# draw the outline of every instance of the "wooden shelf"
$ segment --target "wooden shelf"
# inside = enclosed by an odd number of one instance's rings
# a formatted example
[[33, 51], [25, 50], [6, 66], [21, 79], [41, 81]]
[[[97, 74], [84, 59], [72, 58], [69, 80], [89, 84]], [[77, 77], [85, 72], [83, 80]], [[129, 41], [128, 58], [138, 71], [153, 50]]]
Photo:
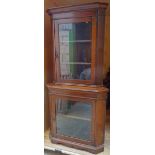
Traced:
[[71, 41], [60, 41], [60, 43], [87, 43], [93, 41], [91, 40], [75, 40]]
[[75, 64], [84, 65], [88, 65], [92, 63], [86, 62], [62, 62], [64, 63], [60, 63], [65, 65], [68, 64]]
[[73, 115], [61, 114], [58, 115], [62, 117], [76, 119], [86, 121], [91, 121], [91, 119], [87, 118], [85, 118]]

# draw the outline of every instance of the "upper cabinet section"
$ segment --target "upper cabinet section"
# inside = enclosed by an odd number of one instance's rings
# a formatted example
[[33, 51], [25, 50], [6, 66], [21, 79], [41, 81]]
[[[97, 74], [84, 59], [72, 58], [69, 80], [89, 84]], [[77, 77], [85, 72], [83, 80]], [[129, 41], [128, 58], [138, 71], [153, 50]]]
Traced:
[[59, 82], [89, 84], [102, 84], [103, 64], [103, 56], [104, 48], [103, 50], [104, 44], [103, 46], [104, 40], [104, 16], [106, 4], [100, 3], [93, 3], [89, 4], [74, 6], [69, 6], [49, 9], [47, 13], [51, 16], [53, 31], [53, 51], [51, 56], [53, 56], [54, 74], [54, 81]]

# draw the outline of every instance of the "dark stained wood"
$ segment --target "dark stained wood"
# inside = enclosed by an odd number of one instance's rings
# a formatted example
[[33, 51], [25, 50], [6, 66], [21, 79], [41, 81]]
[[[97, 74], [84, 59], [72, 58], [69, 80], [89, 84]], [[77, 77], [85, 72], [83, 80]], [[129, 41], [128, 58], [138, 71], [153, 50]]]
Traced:
[[[55, 7], [64, 7], [68, 5], [68, 4], [73, 6], [74, 5], [79, 5], [89, 3], [100, 2], [109, 4], [109, 0], [68, 0], [45, 0], [44, 3], [44, 14], [45, 12], [44, 19], [44, 28], [45, 32], [44, 33], [44, 44], [45, 50], [44, 59], [45, 65], [44, 63], [45, 77], [45, 85], [48, 83], [53, 81], [55, 73], [53, 71], [52, 66], [54, 65], [50, 65], [54, 62], [53, 59], [54, 50], [51, 49], [55, 48], [53, 46], [54, 41], [52, 41], [52, 37], [54, 30], [52, 31], [51, 27], [50, 18], [47, 13], [47, 9]], [[110, 25], [109, 27], [110, 21], [110, 5], [108, 5], [106, 10], [105, 23], [105, 38], [103, 42], [104, 42], [104, 63], [102, 68], [105, 76], [107, 71], [108, 71], [110, 63]], [[44, 115], [45, 113], [44, 119], [45, 124], [44, 126], [46, 131], [49, 128], [50, 124], [49, 116], [48, 99], [48, 95], [47, 88], [45, 88], [45, 102]]]
[[56, 144], [64, 144], [66, 146], [77, 149], [83, 150], [96, 154], [101, 152], [104, 151], [104, 145], [103, 144], [98, 146], [87, 145], [87, 144], [73, 142], [66, 140], [53, 137], [51, 137], [51, 141]]
[[69, 6], [65, 5], [67, 6], [58, 7], [54, 7], [50, 9], [47, 10], [47, 11], [49, 15], [55, 13], [69, 12], [74, 11], [91, 10], [90, 9], [106, 8], [107, 8], [108, 3], [107, 5], [107, 3], [95, 2], [93, 3], [87, 3], [80, 5], [67, 5]]
[[[67, 146], [85, 150], [94, 153], [98, 153], [104, 150], [104, 133], [105, 127], [106, 105], [106, 100], [108, 89], [102, 86], [104, 72], [103, 68], [104, 62], [104, 51], [105, 47], [104, 45], [105, 21], [105, 17], [106, 13], [107, 3], [95, 2], [97, 3], [91, 3], [80, 5], [60, 7], [56, 7], [52, 8], [47, 11], [50, 16], [52, 24], [52, 35], [53, 33], [52, 39], [53, 47], [52, 51], [53, 63], [53, 82], [48, 83], [47, 85], [49, 97], [50, 121], [50, 126], [51, 130], [50, 133], [51, 141], [54, 143], [62, 144]], [[62, 80], [60, 77], [60, 68], [59, 55], [60, 55], [58, 32], [59, 34], [58, 27], [59, 23], [70, 23], [87, 22], [92, 21], [92, 34], [91, 57], [91, 80]], [[91, 139], [85, 140], [80, 139], [58, 134], [56, 127], [56, 101], [58, 98], [64, 100], [78, 101], [87, 102], [92, 105], [91, 132]]]
[[68, 90], [75, 90], [77, 91], [78, 89], [79, 93], [81, 91], [88, 92], [86, 91], [91, 92], [97, 92], [95, 93], [99, 94], [103, 93], [108, 92], [108, 89], [104, 87], [101, 85], [89, 85], [81, 84], [65, 83], [66, 84], [60, 83], [51, 83], [47, 84], [47, 86], [50, 91], [50, 88], [58, 89], [62, 89], [60, 90], [64, 89], [65, 91]]
[[[54, 73], [55, 73], [55, 77], [54, 81], [58, 82], [62, 82], [62, 83], [66, 82], [66, 83], [70, 82], [75, 83], [94, 84], [95, 78], [95, 63], [96, 59], [95, 61], [96, 51], [95, 53], [96, 49], [96, 18], [84, 17], [80, 18], [77, 18], [73, 19], [75, 18], [63, 19], [55, 20], [55, 33], [54, 31], [55, 36], [54, 40], [55, 44], [54, 45], [54, 51], [55, 55], [54, 53], [55, 66], [54, 64], [55, 68]], [[60, 64], [59, 60], [60, 52], [59, 54], [60, 49], [59, 51], [58, 36], [58, 25], [64, 23], [75, 23], [86, 22], [90, 22], [88, 21], [92, 21], [92, 48], [91, 46], [92, 51], [91, 54], [92, 54], [91, 71], [91, 80], [74, 80], [76, 79], [70, 80], [64, 80], [60, 78], [60, 67], [59, 63]]]
[[92, 9], [91, 11], [84, 11], [74, 12], [76, 11], [69, 12], [65, 12], [61, 13], [53, 14], [52, 18], [55, 19], [61, 19], [64, 18], [62, 19], [71, 18], [80, 18], [83, 14], [83, 12], [86, 16], [90, 17], [88, 16], [92, 16], [92, 17], [96, 15], [96, 10]]
[[103, 81], [102, 83], [103, 79], [103, 65], [104, 61], [103, 63], [104, 57], [103, 59], [104, 55], [104, 46], [103, 42], [104, 38], [105, 25], [104, 27], [105, 23], [105, 16], [100, 16], [101, 12], [103, 13], [106, 11], [104, 10], [98, 9], [98, 19], [97, 30], [98, 28], [97, 35], [97, 44], [96, 59], [96, 67], [95, 65], [96, 70], [94, 71], [96, 71], [95, 76], [95, 83], [99, 85], [99, 84], [102, 85]]
[[[98, 153], [104, 150], [104, 130], [105, 126], [106, 106], [106, 98], [108, 90], [109, 89], [102, 87], [104, 86], [92, 86], [76, 84], [56, 84], [52, 83], [47, 85], [47, 86], [49, 90], [49, 95], [51, 99], [49, 105], [50, 103], [51, 119], [51, 129], [52, 127], [51, 134], [51, 141], [54, 143], [62, 144], [67, 146], [76, 148], [88, 151], [92, 153]], [[56, 129], [56, 100], [57, 98], [66, 99], [64, 100], [80, 101], [89, 102], [92, 106], [92, 125], [91, 130], [92, 128], [91, 135], [91, 141], [88, 141], [70, 137], [65, 136], [57, 134]]]
[[[56, 82], [60, 82], [64, 83], [64, 82], [68, 83], [72, 82], [73, 83], [94, 84], [102, 84], [103, 76], [104, 72], [103, 67], [104, 61], [103, 63], [104, 49], [104, 45], [103, 40], [104, 42], [104, 37], [105, 13], [105, 9], [108, 5], [105, 3], [91, 3], [93, 4], [87, 3], [89, 4], [80, 5], [65, 7], [48, 9], [48, 13], [51, 17], [53, 23], [54, 29], [53, 28], [54, 39], [53, 37], [54, 42], [53, 55], [54, 59], [53, 60], [55, 64], [54, 75], [54, 81]], [[92, 37], [91, 58], [91, 80], [65, 79], [65, 80], [60, 78], [60, 68], [59, 63], [60, 65], [59, 55], [60, 57], [59, 50], [60, 52], [59, 46], [58, 39], [59, 41], [58, 35], [59, 31], [58, 30], [58, 25], [64, 23], [72, 23], [87, 22], [89, 21], [93, 22], [92, 23]]]
[[95, 131], [95, 136], [96, 140], [95, 141], [95, 145], [98, 146], [104, 144], [104, 140], [105, 134], [104, 135], [105, 131], [105, 127], [106, 111], [106, 100], [100, 99], [98, 99], [96, 103], [96, 109], [95, 107], [96, 112], [95, 123], [96, 130]]

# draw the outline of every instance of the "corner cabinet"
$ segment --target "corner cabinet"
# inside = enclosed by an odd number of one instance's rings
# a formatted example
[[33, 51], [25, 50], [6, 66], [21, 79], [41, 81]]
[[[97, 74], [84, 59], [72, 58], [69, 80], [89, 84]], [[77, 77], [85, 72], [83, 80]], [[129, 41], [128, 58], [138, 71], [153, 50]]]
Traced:
[[48, 10], [48, 14], [50, 15], [52, 21], [53, 37], [53, 44], [54, 42], [53, 50], [53, 54], [54, 76], [54, 81], [58, 82], [67, 83], [102, 84], [103, 78], [103, 62], [104, 40], [105, 14], [106, 4], [102, 3], [94, 3], [90, 4], [85, 4], [77, 6], [70, 6], [66, 7], [54, 8]]
[[102, 152], [104, 148], [104, 135], [106, 107], [106, 97], [108, 90], [103, 87], [103, 68], [104, 46], [104, 40], [105, 12], [107, 5], [104, 3], [91, 3], [87, 4], [47, 9], [47, 11], [51, 18], [53, 34], [53, 48], [51, 55], [53, 58], [53, 67], [54, 71], [52, 73], [54, 82], [47, 84], [50, 102], [49, 104], [50, 110], [50, 119], [51, 127], [50, 138], [53, 143], [59, 143], [67, 146], [85, 150], [94, 153]]
[[49, 105], [50, 109], [50, 115], [51, 129], [50, 138], [53, 143], [62, 144], [71, 147], [88, 151], [92, 153], [98, 153], [104, 151], [104, 135], [105, 125], [106, 107], [106, 103], [107, 89], [101, 86], [85, 86], [78, 84], [49, 84], [47, 85], [49, 92], [49, 97], [50, 101]]

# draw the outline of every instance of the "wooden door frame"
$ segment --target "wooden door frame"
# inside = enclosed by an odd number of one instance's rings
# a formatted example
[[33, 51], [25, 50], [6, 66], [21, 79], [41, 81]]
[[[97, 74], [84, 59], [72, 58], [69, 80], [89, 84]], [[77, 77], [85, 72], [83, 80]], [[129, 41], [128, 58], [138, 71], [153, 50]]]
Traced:
[[[96, 124], [95, 120], [96, 110], [95, 111], [96, 100], [94, 99], [85, 99], [78, 97], [71, 96], [69, 97], [63, 96], [63, 94], [61, 95], [50, 95], [52, 96], [52, 100], [51, 100], [50, 104], [52, 104], [51, 108], [51, 112], [52, 116], [51, 122], [52, 136], [59, 139], [63, 139], [69, 141], [79, 143], [90, 145], [94, 145], [95, 143], [95, 122]], [[66, 135], [61, 135], [57, 134], [56, 127], [56, 100], [59, 98], [63, 100], [64, 100], [81, 101], [86, 102], [92, 106], [91, 109], [92, 109], [91, 113], [92, 111], [91, 122], [91, 139], [89, 140], [83, 140], [78, 138], [65, 136]]]
[[[72, 18], [64, 19], [54, 20], [54, 34], [55, 38], [54, 43], [54, 51], [55, 69], [55, 80], [56, 82], [69, 83], [77, 83], [90, 84], [94, 84], [95, 80], [95, 73], [96, 55], [96, 40], [97, 28], [96, 30], [97, 25], [97, 21], [96, 17], [84, 17], [80, 18]], [[92, 33], [91, 50], [91, 80], [82, 80], [76, 79], [66, 80], [62, 80], [60, 77], [60, 61], [58, 60], [60, 55], [59, 40], [59, 32], [58, 28], [59, 24], [74, 23], [79, 23], [82, 22], [92, 22]]]

